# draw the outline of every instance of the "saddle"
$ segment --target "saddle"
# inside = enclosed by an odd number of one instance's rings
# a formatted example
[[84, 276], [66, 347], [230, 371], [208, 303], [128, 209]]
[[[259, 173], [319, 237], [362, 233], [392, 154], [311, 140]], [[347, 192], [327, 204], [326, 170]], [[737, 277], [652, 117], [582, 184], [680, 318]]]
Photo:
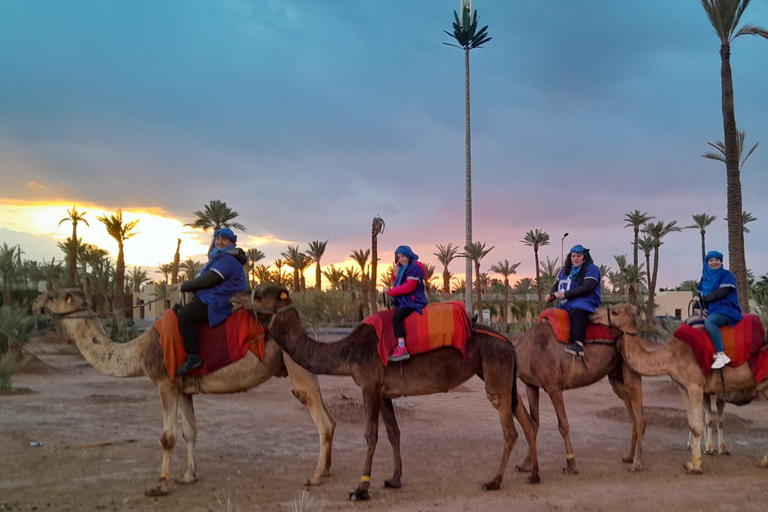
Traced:
[[[768, 373], [768, 347], [765, 340], [765, 331], [759, 316], [755, 315], [744, 315], [743, 319], [732, 327], [724, 326], [720, 328], [725, 352], [731, 360], [729, 366], [737, 367], [744, 363], [748, 362], [757, 382], [762, 382]], [[674, 332], [673, 336], [686, 343], [692, 350], [705, 376], [712, 372], [711, 365], [715, 351], [708, 333], [703, 328], [703, 322], [695, 321], [688, 319]]]
[[[207, 324], [200, 326], [200, 354], [204, 361], [203, 366], [188, 373], [189, 376], [203, 376], [222, 368], [243, 358], [251, 350], [260, 360], [264, 361], [264, 331], [259, 321], [247, 311], [237, 310], [226, 321], [214, 327]], [[160, 342], [164, 355], [164, 363], [172, 382], [175, 378], [175, 373], [184, 361], [186, 354], [178, 327], [178, 320], [174, 311], [169, 310], [152, 325], [160, 335]]]
[[[567, 311], [559, 308], [550, 308], [545, 310], [540, 314], [538, 322], [548, 321], [552, 327], [554, 333], [557, 340], [562, 343], [568, 343], [570, 332], [570, 318]], [[588, 323], [584, 344], [595, 343], [608, 343], [613, 341], [609, 327], [601, 324]]]
[[[466, 355], [466, 341], [471, 335], [470, 325], [465, 309], [464, 303], [459, 301], [444, 302], [428, 304], [423, 310], [421, 316], [417, 311], [405, 318], [404, 326], [406, 331], [406, 344], [409, 354], [414, 355], [445, 347], [454, 347], [460, 351], [463, 359]], [[394, 334], [392, 319], [396, 309], [382, 311], [365, 318], [361, 323], [373, 326], [379, 340], [377, 350], [385, 367], [388, 363], [388, 356], [398, 344]]]

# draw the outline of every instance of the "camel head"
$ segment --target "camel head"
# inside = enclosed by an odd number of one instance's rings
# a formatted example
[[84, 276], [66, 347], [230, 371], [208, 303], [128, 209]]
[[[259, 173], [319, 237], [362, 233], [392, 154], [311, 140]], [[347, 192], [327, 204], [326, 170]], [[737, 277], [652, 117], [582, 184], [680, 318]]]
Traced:
[[42, 294], [36, 298], [32, 305], [33, 312], [37, 314], [49, 314], [55, 317], [69, 316], [77, 313], [90, 311], [90, 302], [82, 290], [72, 288], [49, 292]]
[[272, 318], [275, 314], [293, 306], [287, 290], [283, 286], [272, 285], [262, 289], [247, 290], [234, 294], [230, 300], [230, 305], [234, 311], [241, 309], [250, 311], [255, 315], [263, 322], [270, 322]]
[[636, 316], [637, 308], [631, 304], [625, 303], [620, 303], [603, 307], [596, 309], [590, 317], [592, 323], [605, 325], [626, 332], [637, 332]]

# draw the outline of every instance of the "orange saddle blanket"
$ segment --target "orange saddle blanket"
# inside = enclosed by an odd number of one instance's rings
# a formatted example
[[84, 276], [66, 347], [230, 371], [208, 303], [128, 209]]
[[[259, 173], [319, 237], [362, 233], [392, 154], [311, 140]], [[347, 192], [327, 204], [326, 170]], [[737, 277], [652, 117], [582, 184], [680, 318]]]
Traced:
[[[250, 349], [262, 362], [264, 358], [264, 332], [258, 320], [248, 312], [240, 310], [234, 312], [226, 321], [214, 327], [204, 325], [200, 327], [200, 354], [204, 361], [203, 366], [186, 374], [192, 376], [201, 376], [215, 371], [244, 357]], [[164, 355], [164, 363], [172, 382], [175, 378], [175, 373], [184, 361], [186, 354], [178, 327], [177, 315], [171, 310], [169, 310], [152, 325], [160, 335], [160, 342]]]
[[[570, 318], [567, 311], [559, 308], [550, 308], [544, 310], [539, 317], [538, 321], [548, 320], [558, 341], [564, 343], [568, 343], [570, 331]], [[609, 327], [599, 324], [595, 324], [589, 323], [587, 329], [585, 343], [600, 341], [600, 342], [613, 341]]]
[[[765, 331], [759, 316], [755, 315], [744, 315], [743, 319], [732, 327], [726, 326], [720, 328], [726, 355], [731, 359], [729, 366], [737, 367], [744, 363], [748, 362], [757, 382], [762, 382], [768, 373], [768, 347], [765, 342]], [[704, 375], [709, 375], [712, 371], [711, 366], [715, 351], [709, 336], [705, 330], [696, 328], [682, 323], [675, 332], [673, 336], [685, 342], [693, 351]]]
[[[406, 318], [404, 324], [406, 332], [406, 345], [410, 354], [415, 355], [443, 347], [456, 347], [461, 353], [463, 359], [466, 354], [466, 341], [471, 335], [470, 325], [466, 313], [464, 303], [457, 301], [446, 302], [429, 304], [423, 310], [423, 314], [413, 313]], [[384, 365], [388, 365], [388, 357], [397, 345], [397, 341], [394, 335], [392, 318], [396, 310], [392, 309], [374, 314], [364, 319], [362, 323], [373, 326], [379, 339], [378, 352]]]

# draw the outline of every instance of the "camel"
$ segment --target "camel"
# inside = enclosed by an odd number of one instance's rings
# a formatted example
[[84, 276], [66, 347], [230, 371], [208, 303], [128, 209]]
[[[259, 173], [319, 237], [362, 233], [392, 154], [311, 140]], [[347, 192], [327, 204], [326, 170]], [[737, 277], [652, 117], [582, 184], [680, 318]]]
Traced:
[[217, 394], [243, 392], [266, 381], [271, 377], [288, 375], [294, 396], [307, 407], [318, 430], [321, 445], [317, 469], [305, 485], [318, 485], [322, 478], [330, 475], [331, 455], [335, 421], [323, 401], [317, 378], [298, 365], [271, 340], [265, 342], [264, 361], [249, 351], [244, 358], [206, 376], [177, 378], [172, 382], [164, 365], [159, 333], [153, 328], [127, 343], [119, 344], [110, 340], [83, 292], [74, 288], [40, 295], [32, 305], [35, 311], [46, 313], [57, 319], [66, 337], [75, 343], [87, 361], [97, 370], [105, 374], [117, 377], [147, 376], [159, 390], [163, 411], [163, 431], [160, 441], [163, 448], [163, 455], [160, 476], [156, 484], [145, 491], [147, 496], [160, 496], [169, 493], [171, 456], [177, 439], [177, 410], [180, 405], [183, 436], [187, 444], [187, 471], [175, 481], [184, 484], [195, 483], [196, 477], [195, 448], [197, 431], [192, 396], [199, 393]]
[[285, 351], [299, 364], [311, 372], [317, 374], [351, 376], [362, 391], [366, 418], [365, 435], [367, 450], [360, 484], [348, 495], [351, 500], [368, 500], [372, 461], [378, 438], [378, 419], [381, 412], [394, 458], [394, 471], [392, 477], [384, 482], [384, 488], [401, 488], [402, 464], [400, 449], [400, 431], [395, 415], [392, 397], [422, 395], [448, 391], [476, 375], [485, 381], [486, 396], [498, 413], [504, 436], [504, 446], [501, 462], [495, 476], [483, 485], [483, 489], [495, 490], [500, 488], [507, 462], [518, 436], [512, 415], [521, 423], [529, 448], [532, 465], [528, 483], [540, 482], [536, 449], [536, 429], [517, 394], [515, 349], [502, 335], [486, 331], [473, 330], [466, 347], [466, 357], [462, 360], [459, 350], [447, 347], [416, 355], [405, 361], [384, 365], [377, 352], [378, 337], [372, 325], [362, 324], [341, 340], [330, 343], [319, 343], [306, 334], [286, 290], [278, 286], [270, 286], [263, 290], [236, 293], [231, 300], [233, 308], [251, 310], [268, 326], [270, 332]]
[[[538, 429], [539, 423], [539, 391], [542, 387], [549, 396], [557, 415], [559, 430], [564, 440], [566, 452], [566, 465], [563, 469], [564, 474], [574, 474], [578, 472], [569, 434], [570, 430], [563, 398], [563, 391], [589, 385], [607, 376], [616, 395], [623, 400], [632, 422], [632, 437], [630, 454], [620, 460], [633, 464], [627, 469], [634, 471], [642, 471], [642, 446], [646, 422], [643, 410], [641, 377], [624, 364], [614, 343], [585, 343], [585, 356], [581, 359], [565, 353], [562, 343], [558, 342], [549, 322], [539, 322], [522, 336], [511, 339], [516, 349], [519, 378], [526, 386], [530, 414]], [[530, 461], [526, 458], [522, 465], [515, 467], [519, 471], [529, 471]]]
[[[768, 378], [760, 383], [756, 383], [749, 366], [745, 363], [737, 367], [726, 366], [720, 371], [713, 372], [708, 376], [704, 376], [691, 349], [683, 341], [671, 336], [665, 344], [654, 350], [650, 350], [641, 343], [637, 330], [636, 316], [636, 307], [629, 304], [621, 303], [607, 307], [600, 308], [591, 316], [590, 321], [607, 325], [619, 333], [617, 345], [627, 365], [634, 371], [644, 376], [668, 375], [679, 388], [686, 407], [690, 432], [692, 437], [691, 448], [691, 460], [682, 466], [689, 474], [701, 474], [701, 438], [703, 430], [702, 414], [703, 400], [706, 394], [742, 392], [752, 390], [762, 393], [768, 398]], [[762, 467], [768, 467], [768, 452], [758, 465]]]

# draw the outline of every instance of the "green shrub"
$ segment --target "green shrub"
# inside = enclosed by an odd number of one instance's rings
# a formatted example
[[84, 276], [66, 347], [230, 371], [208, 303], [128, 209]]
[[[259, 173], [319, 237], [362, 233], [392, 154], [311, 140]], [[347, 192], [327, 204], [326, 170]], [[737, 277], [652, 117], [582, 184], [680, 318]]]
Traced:
[[305, 328], [336, 327], [356, 325], [360, 321], [359, 312], [361, 305], [360, 297], [353, 301], [352, 293], [344, 291], [320, 291], [312, 289], [301, 293], [295, 293], [291, 295], [292, 302], [301, 315], [302, 323]]
[[5, 394], [11, 390], [12, 376], [17, 371], [18, 366], [14, 352], [7, 352], [3, 354], [0, 354], [0, 395]]

